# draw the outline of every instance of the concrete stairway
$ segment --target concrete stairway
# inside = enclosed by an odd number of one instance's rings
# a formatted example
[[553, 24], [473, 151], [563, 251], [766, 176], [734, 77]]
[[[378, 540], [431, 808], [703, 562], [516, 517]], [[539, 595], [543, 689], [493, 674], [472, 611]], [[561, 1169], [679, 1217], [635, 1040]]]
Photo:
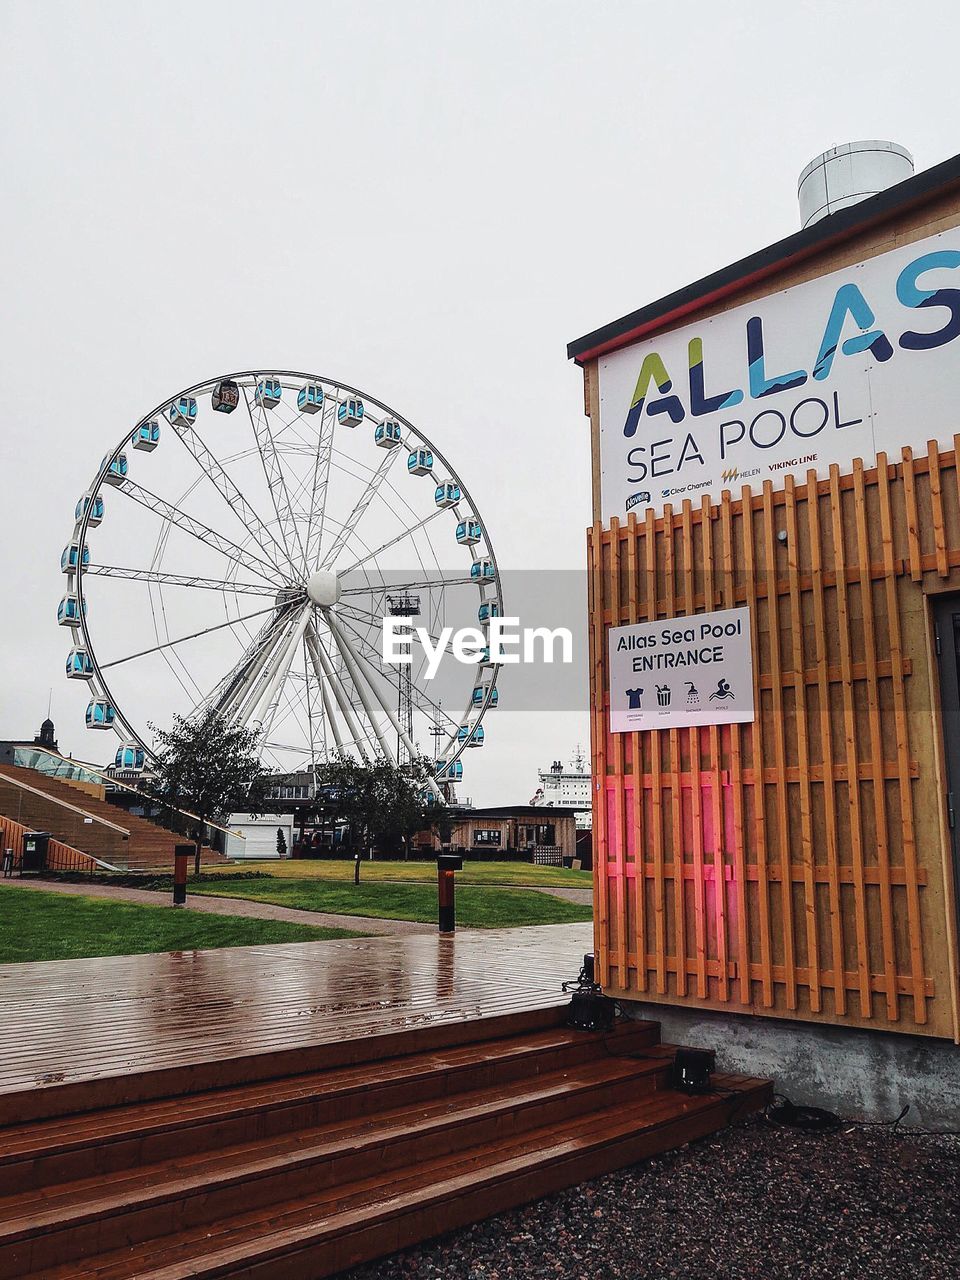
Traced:
[[43, 1118], [0, 1131], [0, 1275], [38, 1280], [184, 1280], [188, 1277], [294, 1280], [328, 1275], [718, 1130], [768, 1100], [769, 1084], [736, 1076], [717, 1076], [718, 1092], [690, 1098], [668, 1087], [673, 1049], [660, 1044], [656, 1023], [624, 1023], [606, 1036], [571, 1031], [541, 1013], [510, 1015], [497, 1039], [489, 1039], [481, 1021], [445, 1027], [440, 1046], [424, 1051], [411, 1031], [409, 1053], [206, 1091], [69, 1115]]
[[[185, 842], [186, 838], [143, 818], [132, 815], [70, 783], [27, 768], [4, 764], [0, 768], [0, 813], [33, 829], [46, 831], [65, 843], [121, 869], [140, 871], [156, 870], [173, 871], [174, 845]], [[223, 861], [222, 857], [207, 850], [204, 855], [206, 861]]]

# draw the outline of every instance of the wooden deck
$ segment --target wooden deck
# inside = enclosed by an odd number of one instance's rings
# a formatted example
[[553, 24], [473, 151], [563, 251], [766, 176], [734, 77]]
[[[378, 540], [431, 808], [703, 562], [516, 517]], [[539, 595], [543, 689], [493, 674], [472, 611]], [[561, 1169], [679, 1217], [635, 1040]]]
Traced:
[[0, 966], [0, 1125], [86, 1108], [239, 1084], [270, 1072], [279, 1075], [388, 1055], [397, 1038], [416, 1030], [420, 1048], [434, 1048], [443, 1027], [476, 1019], [489, 1020], [489, 1034], [496, 1035], [498, 1022], [522, 1011], [553, 1008], [565, 1002], [560, 983], [577, 975], [583, 953], [592, 947], [592, 926], [580, 924], [523, 929], [463, 932], [450, 939], [433, 935], [364, 939]]
[[12, 966], [0, 968], [0, 1276], [30, 1280], [315, 1280], [722, 1129], [768, 1100], [769, 1083], [718, 1073], [713, 1092], [689, 1097], [671, 1088], [674, 1047], [661, 1044], [657, 1023], [621, 1020], [608, 1032], [581, 1032], [566, 1027], [562, 981], [575, 975], [592, 938], [589, 924], [542, 928], [398, 937]]

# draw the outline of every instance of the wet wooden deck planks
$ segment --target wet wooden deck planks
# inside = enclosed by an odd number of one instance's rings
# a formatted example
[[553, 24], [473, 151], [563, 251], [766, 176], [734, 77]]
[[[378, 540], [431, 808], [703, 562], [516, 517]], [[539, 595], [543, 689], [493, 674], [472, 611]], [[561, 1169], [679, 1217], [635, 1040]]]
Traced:
[[276, 1055], [278, 1074], [295, 1069], [306, 1051], [324, 1051], [331, 1065], [375, 1037], [387, 1052], [391, 1035], [419, 1031], [427, 1045], [432, 1030], [473, 1019], [495, 1020], [519, 1012], [553, 1008], [565, 1002], [560, 983], [577, 975], [584, 952], [591, 949], [592, 925], [577, 924], [465, 933], [447, 939], [434, 935], [373, 938], [0, 966], [0, 1124], [45, 1113], [42, 1095], [56, 1093], [64, 1102], [53, 1110], [172, 1091], [156, 1084], [158, 1076], [176, 1077], [178, 1089], [233, 1084], [248, 1078], [244, 1064], [262, 1074], [264, 1055]]

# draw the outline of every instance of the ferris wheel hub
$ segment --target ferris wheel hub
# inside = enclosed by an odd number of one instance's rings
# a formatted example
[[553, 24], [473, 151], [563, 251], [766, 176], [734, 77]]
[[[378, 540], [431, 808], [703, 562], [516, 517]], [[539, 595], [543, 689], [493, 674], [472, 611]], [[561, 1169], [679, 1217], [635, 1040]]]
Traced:
[[340, 597], [340, 583], [337, 574], [330, 570], [318, 569], [310, 577], [307, 582], [307, 593], [311, 601], [316, 605], [322, 607], [328, 607], [336, 604]]

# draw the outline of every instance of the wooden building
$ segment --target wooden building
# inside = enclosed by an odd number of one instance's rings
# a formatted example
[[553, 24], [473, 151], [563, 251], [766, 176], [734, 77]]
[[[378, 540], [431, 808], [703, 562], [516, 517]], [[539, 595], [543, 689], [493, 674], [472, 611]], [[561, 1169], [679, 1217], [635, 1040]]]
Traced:
[[561, 863], [563, 858], [575, 858], [577, 854], [576, 810], [572, 807], [558, 806], [509, 805], [466, 809], [451, 809], [449, 821], [449, 840], [445, 839], [447, 832], [441, 830], [442, 824], [439, 820], [431, 830], [419, 834], [415, 841], [417, 849], [426, 852], [437, 852], [443, 843], [464, 851], [467, 856], [492, 860], [515, 858], [519, 860]]
[[[581, 365], [592, 436], [593, 523], [587, 535], [590, 594], [592, 745], [594, 777], [595, 943], [602, 984], [618, 998], [959, 1041], [956, 808], [960, 798], [960, 362], [960, 161], [958, 157], [883, 191], [571, 344], [568, 353]], [[754, 686], [752, 719], [611, 732], [610, 630], [721, 610], [747, 610]], [[626, 361], [637, 386], [624, 398], [617, 385]], [[807, 334], [806, 319], [825, 303], [821, 325]], [[745, 350], [740, 374], [731, 361], [739, 341]]]

